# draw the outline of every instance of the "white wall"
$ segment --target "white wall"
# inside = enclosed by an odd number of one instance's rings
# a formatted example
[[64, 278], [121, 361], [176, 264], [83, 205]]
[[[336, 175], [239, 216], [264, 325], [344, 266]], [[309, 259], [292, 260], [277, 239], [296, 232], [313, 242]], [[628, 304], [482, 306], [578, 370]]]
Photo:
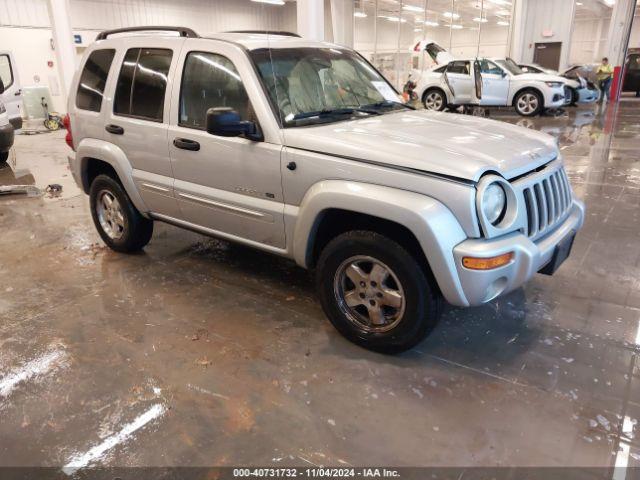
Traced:
[[575, 19], [569, 58], [569, 64], [586, 63], [598, 63], [602, 57], [606, 54], [610, 17], [605, 17], [598, 19]]
[[[560, 59], [560, 68], [568, 66], [572, 32], [572, 24], [574, 16], [575, 2], [568, 0], [518, 0], [522, 8], [522, 18], [516, 18], [514, 32], [514, 37], [518, 37], [518, 48], [512, 52], [514, 59], [529, 63], [533, 61], [535, 43], [550, 42], [562, 42], [562, 47]], [[551, 36], [544, 36], [543, 32], [550, 32]]]
[[[75, 34], [82, 34], [83, 44], [77, 47], [78, 57], [101, 30], [130, 26], [151, 25], [176, 25], [189, 27], [202, 34], [231, 30], [252, 29], [267, 29], [296, 31], [296, 3], [288, 2], [283, 6], [275, 6], [243, 0], [91, 0], [70, 0], [71, 22]], [[16, 68], [23, 86], [34, 85], [38, 76], [40, 80], [39, 85], [47, 85], [52, 89], [53, 109], [63, 113], [66, 109], [61, 95], [55, 95], [56, 86], [61, 86], [55, 55], [50, 42], [52, 36], [47, 9], [46, 0], [0, 0], [0, 50], [12, 51], [16, 60]], [[48, 61], [54, 61], [54, 68], [46, 66]]]

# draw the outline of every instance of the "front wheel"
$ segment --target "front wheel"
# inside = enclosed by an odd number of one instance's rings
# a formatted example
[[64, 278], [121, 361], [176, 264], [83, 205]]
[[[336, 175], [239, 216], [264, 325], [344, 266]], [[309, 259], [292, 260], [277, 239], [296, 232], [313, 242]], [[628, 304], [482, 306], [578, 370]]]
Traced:
[[421, 341], [436, 325], [440, 311], [441, 297], [432, 281], [427, 276], [415, 258], [396, 242], [375, 232], [365, 231], [350, 231], [335, 238], [324, 248], [319, 259], [316, 275], [317, 288], [323, 310], [336, 329], [353, 342], [368, 349], [385, 353], [397, 353], [410, 349]]
[[542, 112], [544, 105], [543, 99], [538, 92], [531, 90], [525, 90], [517, 95], [514, 101], [514, 105], [517, 112], [519, 115], [527, 117], [536, 116]]
[[3, 164], [7, 162], [9, 155], [9, 151], [5, 152], [0, 152], [0, 164]]
[[425, 109], [435, 111], [442, 111], [446, 108], [447, 104], [446, 97], [444, 93], [440, 90], [436, 89], [431, 89], [426, 92], [423, 96], [423, 104]]
[[97, 230], [104, 242], [113, 250], [124, 253], [139, 251], [150, 241], [153, 231], [153, 221], [142, 216], [133, 204], [121, 185], [114, 179], [107, 175], [98, 175], [92, 182], [89, 194], [92, 217]]

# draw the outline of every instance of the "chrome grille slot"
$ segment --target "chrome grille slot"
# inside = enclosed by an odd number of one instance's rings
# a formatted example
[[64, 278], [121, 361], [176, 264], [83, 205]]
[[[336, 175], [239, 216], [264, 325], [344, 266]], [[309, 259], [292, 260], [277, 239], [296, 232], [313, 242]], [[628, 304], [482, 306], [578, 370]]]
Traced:
[[528, 237], [535, 240], [550, 231], [566, 217], [572, 205], [572, 196], [569, 182], [563, 168], [557, 168], [549, 172], [540, 173], [516, 182], [522, 191], [527, 217], [527, 233]]

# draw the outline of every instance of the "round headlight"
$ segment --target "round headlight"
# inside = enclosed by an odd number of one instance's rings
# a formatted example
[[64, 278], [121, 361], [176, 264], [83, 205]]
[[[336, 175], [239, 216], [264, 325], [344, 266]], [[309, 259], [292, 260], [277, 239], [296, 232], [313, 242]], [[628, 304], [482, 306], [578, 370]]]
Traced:
[[506, 208], [506, 195], [502, 186], [497, 183], [493, 183], [485, 189], [482, 199], [482, 206], [483, 212], [487, 219], [491, 224], [496, 225], [502, 218]]

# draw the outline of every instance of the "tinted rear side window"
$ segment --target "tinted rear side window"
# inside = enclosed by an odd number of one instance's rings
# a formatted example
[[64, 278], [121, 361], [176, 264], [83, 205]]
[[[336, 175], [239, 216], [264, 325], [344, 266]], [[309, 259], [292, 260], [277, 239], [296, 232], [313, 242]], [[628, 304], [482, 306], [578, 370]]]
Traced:
[[76, 98], [76, 104], [77, 108], [96, 112], [100, 111], [102, 103], [103, 95], [110, 67], [116, 51], [112, 49], [94, 50], [87, 60], [81, 75]]
[[125, 56], [118, 81], [115, 98], [114, 113], [124, 115], [128, 115], [163, 122], [163, 115], [164, 101], [169, 70], [172, 57], [172, 51], [167, 49], [142, 48], [144, 49], [130, 49]]
[[470, 71], [469, 62], [463, 61], [454, 61], [449, 64], [447, 71], [450, 73], [455, 73], [459, 74], [470, 75]]

